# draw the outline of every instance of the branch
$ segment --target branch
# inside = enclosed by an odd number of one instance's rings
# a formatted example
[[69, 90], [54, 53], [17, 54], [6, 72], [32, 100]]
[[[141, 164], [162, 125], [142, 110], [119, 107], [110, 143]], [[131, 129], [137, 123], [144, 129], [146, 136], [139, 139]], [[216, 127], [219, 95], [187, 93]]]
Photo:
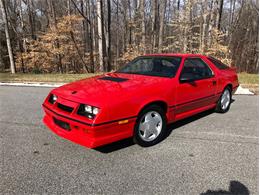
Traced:
[[85, 67], [88, 73], [90, 72], [88, 68], [88, 67], [84, 61], [84, 60], [77, 45], [74, 35], [74, 34], [71, 30], [70, 32], [71, 38], [73, 42], [76, 49], [78, 55], [81, 61]]
[[71, 0], [71, 1], [77, 10], [84, 19], [90, 24], [91, 22], [90, 21], [78, 7], [74, 1], [75, 0]]

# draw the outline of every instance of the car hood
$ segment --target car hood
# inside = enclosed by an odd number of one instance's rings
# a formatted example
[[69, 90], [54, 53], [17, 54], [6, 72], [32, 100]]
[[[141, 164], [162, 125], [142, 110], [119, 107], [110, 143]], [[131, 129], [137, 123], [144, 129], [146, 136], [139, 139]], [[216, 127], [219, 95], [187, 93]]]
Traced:
[[102, 105], [112, 101], [117, 101], [124, 96], [128, 96], [132, 97], [134, 95], [140, 95], [139, 91], [140, 93], [144, 89], [152, 89], [149, 87], [155, 87], [158, 83], [169, 80], [169, 78], [161, 77], [148, 76], [132, 74], [116, 73], [110, 73], [106, 74], [73, 82], [60, 87], [53, 90], [53, 93], [66, 99], [77, 102], [91, 104], [97, 106], [102, 106]]

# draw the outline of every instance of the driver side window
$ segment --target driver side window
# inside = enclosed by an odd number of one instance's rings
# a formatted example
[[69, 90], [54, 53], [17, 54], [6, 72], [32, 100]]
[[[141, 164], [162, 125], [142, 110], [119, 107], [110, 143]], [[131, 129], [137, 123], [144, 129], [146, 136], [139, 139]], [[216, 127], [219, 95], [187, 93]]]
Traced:
[[213, 76], [213, 72], [212, 71], [208, 66], [202, 59], [198, 58], [187, 58], [184, 63], [184, 65], [181, 74], [181, 78], [188, 78], [191, 80], [198, 80], [212, 77]]

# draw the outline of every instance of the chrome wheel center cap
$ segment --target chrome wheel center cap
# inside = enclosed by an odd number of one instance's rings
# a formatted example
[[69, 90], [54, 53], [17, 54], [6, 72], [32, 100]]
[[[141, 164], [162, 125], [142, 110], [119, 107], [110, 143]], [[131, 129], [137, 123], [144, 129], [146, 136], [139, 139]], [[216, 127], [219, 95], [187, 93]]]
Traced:
[[161, 133], [162, 127], [162, 118], [160, 114], [158, 112], [154, 111], [150, 111], [144, 115], [140, 121], [138, 131], [139, 129], [139, 136], [145, 141], [152, 141], [157, 138], [160, 133]]

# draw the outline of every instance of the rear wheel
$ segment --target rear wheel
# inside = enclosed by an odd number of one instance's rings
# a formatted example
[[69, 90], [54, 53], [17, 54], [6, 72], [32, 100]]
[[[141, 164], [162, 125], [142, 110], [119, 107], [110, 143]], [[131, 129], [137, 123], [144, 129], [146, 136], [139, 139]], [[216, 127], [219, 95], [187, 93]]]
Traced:
[[151, 105], [142, 111], [141, 112], [138, 117], [135, 125], [134, 134], [134, 142], [142, 146], [146, 147], [154, 145], [161, 141], [164, 138], [166, 126], [166, 118], [164, 110], [159, 106], [155, 105]]
[[224, 113], [228, 111], [230, 107], [231, 103], [231, 100], [232, 96], [231, 91], [229, 87], [226, 87], [223, 92], [219, 100], [218, 101], [216, 109], [216, 111], [220, 113]]

